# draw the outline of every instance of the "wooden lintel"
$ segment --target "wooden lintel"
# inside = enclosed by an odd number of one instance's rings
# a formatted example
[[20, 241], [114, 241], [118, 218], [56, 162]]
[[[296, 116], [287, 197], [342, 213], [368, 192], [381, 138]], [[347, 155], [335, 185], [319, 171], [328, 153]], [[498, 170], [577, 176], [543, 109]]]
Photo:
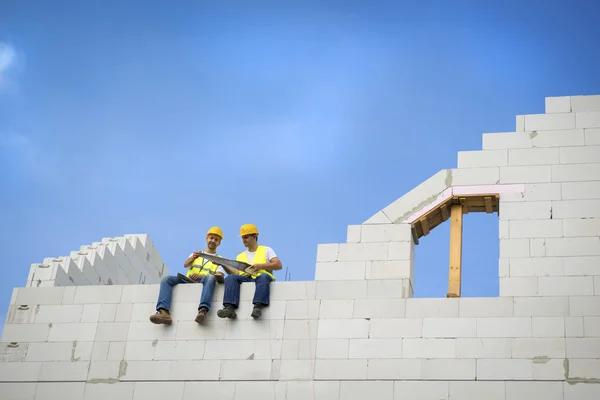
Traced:
[[420, 224], [421, 222], [421, 226], [423, 233], [423, 235], [428, 235], [430, 231], [428, 221], [426, 216], [425, 218], [421, 219]]
[[462, 243], [463, 221], [464, 206], [461, 204], [455, 204], [451, 206], [450, 221], [450, 246], [449, 271], [448, 292], [447, 297], [460, 297], [461, 291], [461, 275], [462, 253]]
[[419, 244], [419, 237], [415, 226], [412, 226], [411, 231], [414, 244], [417, 245]]
[[489, 213], [487, 214], [493, 213], [493, 209], [492, 198], [490, 197], [486, 197], [484, 198], [486, 213]]
[[447, 204], [443, 204], [440, 209], [442, 218], [443, 223], [444, 222], [449, 219], [449, 213]]
[[462, 197], [460, 198], [459, 199], [460, 204], [462, 207], [462, 212], [463, 214], [467, 214], [469, 210], [468, 209], [468, 201], [466, 197]]

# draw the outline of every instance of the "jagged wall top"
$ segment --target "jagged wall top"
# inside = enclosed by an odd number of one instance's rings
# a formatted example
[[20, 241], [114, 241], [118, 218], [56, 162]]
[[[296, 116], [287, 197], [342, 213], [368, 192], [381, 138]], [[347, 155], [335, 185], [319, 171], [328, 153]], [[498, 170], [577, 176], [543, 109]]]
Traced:
[[69, 255], [53, 258], [45, 258], [43, 262], [31, 265], [27, 283], [30, 287], [105, 285], [148, 284], [158, 283], [163, 275], [168, 274], [168, 269], [148, 234], [129, 234], [121, 237], [109, 238], [104, 238], [99, 242], [81, 246], [78, 251], [71, 251]]

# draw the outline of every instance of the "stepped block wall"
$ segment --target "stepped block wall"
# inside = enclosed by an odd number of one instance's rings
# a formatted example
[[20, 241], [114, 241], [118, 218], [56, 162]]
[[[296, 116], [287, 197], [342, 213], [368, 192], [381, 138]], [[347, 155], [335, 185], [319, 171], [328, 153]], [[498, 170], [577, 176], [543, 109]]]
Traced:
[[[202, 285], [179, 285], [174, 291], [172, 326], [153, 325], [147, 320], [157, 303], [158, 285], [110, 285], [15, 288], [0, 344], [0, 391], [3, 399], [37, 400], [52, 399], [193, 399], [362, 400], [369, 397], [381, 400], [597, 400], [600, 393], [600, 95], [546, 98], [546, 114], [517, 116], [515, 132], [484, 134], [482, 150], [458, 152], [458, 167], [439, 172], [361, 224], [348, 226], [346, 243], [318, 245], [315, 282], [278, 282], [271, 284], [271, 304], [257, 322], [249, 317], [254, 286], [243, 284], [237, 321], [217, 319], [214, 311], [221, 306], [223, 286], [218, 284], [209, 318], [203, 326], [194, 322]], [[495, 193], [499, 195], [500, 296], [491, 298], [413, 298], [414, 222], [445, 199], [468, 193]]]
[[27, 287], [39, 287], [97, 285], [152, 284], [159, 283], [162, 276], [168, 273], [168, 268], [151, 240], [147, 234], [130, 234], [122, 237], [110, 238], [103, 238], [101, 242], [96, 242], [89, 245], [82, 245], [79, 250], [70, 252], [68, 256], [45, 258], [42, 263], [31, 264], [27, 282]]

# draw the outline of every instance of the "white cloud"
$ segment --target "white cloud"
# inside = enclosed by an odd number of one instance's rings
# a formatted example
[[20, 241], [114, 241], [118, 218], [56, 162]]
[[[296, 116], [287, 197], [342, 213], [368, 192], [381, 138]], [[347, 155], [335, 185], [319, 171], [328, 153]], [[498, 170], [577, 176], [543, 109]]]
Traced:
[[13, 46], [5, 42], [0, 42], [0, 90], [4, 88], [8, 84], [8, 79], [7, 75], [9, 70], [15, 65], [17, 56]]

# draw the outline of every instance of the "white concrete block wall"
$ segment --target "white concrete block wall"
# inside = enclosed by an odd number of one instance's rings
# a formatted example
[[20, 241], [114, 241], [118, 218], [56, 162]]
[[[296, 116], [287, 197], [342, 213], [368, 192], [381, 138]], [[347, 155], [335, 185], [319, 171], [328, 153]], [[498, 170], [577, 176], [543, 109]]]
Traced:
[[[341, 400], [372, 398], [394, 400], [425, 399], [456, 400], [503, 399], [591, 400], [600, 398], [600, 152], [600, 96], [547, 97], [545, 114], [517, 116], [515, 132], [484, 134], [482, 150], [459, 151], [457, 168], [439, 172], [361, 224], [347, 226], [346, 242], [318, 245], [315, 282], [276, 282], [271, 285], [271, 303], [260, 321], [250, 319], [253, 285], [243, 285], [237, 321], [221, 320], [212, 311], [203, 327], [194, 322], [202, 285], [179, 285], [173, 294], [173, 326], [155, 326], [147, 320], [155, 308], [159, 288], [156, 284], [167, 268], [147, 235], [131, 235], [86, 246], [66, 257], [44, 260], [42, 268], [32, 268], [27, 287], [14, 290], [0, 344], [0, 392], [3, 398], [29, 400], [63, 397], [91, 400], [110, 396], [121, 399], [171, 398], [252, 399], [259, 398]], [[499, 234], [499, 298], [413, 298], [414, 245], [409, 222], [456, 188], [473, 190], [515, 186], [519, 190], [500, 193]], [[219, 284], [213, 299], [213, 310], [220, 308], [224, 287]]]
[[148, 235], [127, 235], [115, 238], [105, 238], [98, 242], [88, 245], [81, 246], [79, 250], [70, 252], [69, 256], [44, 259], [42, 263], [31, 265], [26, 286], [35, 287], [97, 285], [130, 284], [147, 284], [158, 283], [163, 275], [168, 274], [168, 269]]
[[[123, 399], [143, 399], [153, 394], [174, 399], [208, 398], [361, 399], [367, 394], [377, 399], [473, 399], [486, 398], [513, 399], [548, 398], [564, 400], [595, 399], [600, 393], [600, 296], [528, 296], [488, 298], [419, 298], [381, 297], [379, 291], [369, 291], [370, 281], [277, 282], [272, 284], [272, 301], [261, 320], [250, 319], [252, 286], [243, 285], [238, 320], [221, 320], [212, 311], [203, 327], [193, 322], [202, 285], [183, 285], [176, 287], [173, 304], [173, 326], [152, 325], [148, 320], [158, 298], [158, 285], [53, 287], [16, 289], [0, 344], [0, 392], [7, 398], [34, 399], [55, 395], [68, 387], [73, 398], [94, 399], [111, 394]], [[224, 288], [220, 284], [213, 298], [214, 309], [220, 307]]]

